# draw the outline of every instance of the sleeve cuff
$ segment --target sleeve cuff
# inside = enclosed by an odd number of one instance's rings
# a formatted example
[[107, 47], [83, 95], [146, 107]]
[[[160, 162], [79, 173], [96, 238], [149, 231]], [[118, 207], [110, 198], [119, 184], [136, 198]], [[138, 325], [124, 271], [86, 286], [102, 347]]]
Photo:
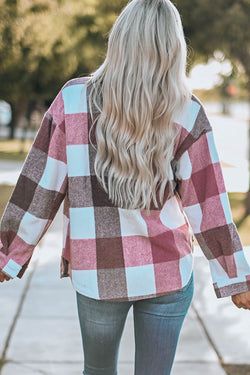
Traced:
[[21, 266], [13, 260], [11, 258], [2, 270], [4, 272], [8, 275], [13, 278], [17, 276], [19, 272], [22, 268], [22, 266]]
[[239, 293], [248, 292], [250, 289], [250, 280], [245, 280], [247, 281], [244, 281], [228, 285], [222, 286], [223, 287], [218, 287], [217, 283], [215, 283], [213, 284], [214, 288], [217, 298], [221, 298], [231, 296]]

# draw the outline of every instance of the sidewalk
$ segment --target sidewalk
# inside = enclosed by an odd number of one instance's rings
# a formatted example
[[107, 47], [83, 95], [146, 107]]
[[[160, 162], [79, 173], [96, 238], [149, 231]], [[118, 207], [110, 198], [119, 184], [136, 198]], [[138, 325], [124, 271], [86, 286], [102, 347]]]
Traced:
[[[83, 357], [76, 305], [75, 294], [69, 278], [59, 279], [59, 270], [62, 238], [61, 231], [61, 217], [59, 212], [51, 228], [35, 251], [30, 265], [22, 279], [15, 279], [0, 285], [1, 316], [0, 321], [0, 355], [4, 362], [0, 375], [59, 375], [81, 375], [83, 367]], [[237, 309], [231, 302], [229, 298], [217, 299], [213, 290], [208, 263], [198, 247], [195, 252], [195, 296], [182, 330], [172, 375], [226, 375], [219, 362], [227, 364], [250, 364], [250, 338], [249, 311]], [[228, 191], [245, 191], [248, 184], [248, 173], [246, 147], [247, 124], [240, 121], [236, 127], [235, 119], [229, 124], [228, 119], [221, 116], [211, 116], [217, 146], [221, 150], [220, 155], [225, 167], [222, 171], [227, 175], [226, 182]], [[133, 317], [130, 311], [122, 338], [119, 359], [119, 375], [132, 375], [134, 350], [133, 333]], [[15, 184], [22, 163], [0, 162], [0, 183]], [[246, 255], [250, 263], [250, 248], [246, 248]]]

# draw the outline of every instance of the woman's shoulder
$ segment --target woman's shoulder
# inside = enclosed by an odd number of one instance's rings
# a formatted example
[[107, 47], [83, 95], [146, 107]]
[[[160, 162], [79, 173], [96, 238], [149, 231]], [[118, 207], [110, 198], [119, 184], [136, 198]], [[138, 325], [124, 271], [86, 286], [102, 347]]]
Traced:
[[200, 110], [204, 111], [204, 106], [200, 99], [195, 95], [196, 94], [191, 93], [189, 98], [187, 99], [186, 104], [183, 108], [183, 110], [185, 114], [186, 115], [190, 114], [190, 112], [194, 114], [198, 115], [198, 114]]
[[64, 104], [65, 113], [68, 114], [73, 114], [87, 112], [87, 102], [86, 97], [87, 87], [86, 83], [88, 82], [89, 78], [90, 77], [81, 77], [77, 78], [74, 78], [65, 83], [61, 90], [62, 95], [62, 99]]
[[193, 130], [192, 132], [196, 139], [197, 138], [204, 133], [208, 132], [212, 130], [211, 124], [209, 119], [204, 105], [200, 99], [196, 96], [193, 93], [191, 99], [196, 106], [197, 106], [196, 117], [193, 126]]
[[192, 93], [191, 93], [189, 97], [186, 100], [184, 104], [176, 114], [175, 122], [182, 128], [184, 128], [187, 132], [191, 132], [196, 123], [197, 117], [198, 119], [200, 115], [204, 110], [204, 108], [200, 100]]
[[63, 87], [62, 90], [63, 90], [69, 87], [79, 85], [83, 85], [87, 83], [90, 77], [76, 77], [78, 78], [73, 78], [66, 82]]
[[179, 115], [176, 122], [179, 129], [179, 136], [177, 137], [176, 148], [175, 147], [177, 159], [190, 147], [204, 134], [211, 131], [212, 129], [211, 125], [205, 110], [204, 106], [199, 98], [192, 94], [189, 99], [185, 106]]
[[202, 102], [201, 101], [195, 94], [191, 93], [191, 101], [196, 103], [201, 106], [203, 106]]
[[202, 102], [197, 96], [192, 93], [182, 115], [182, 124], [181, 124], [188, 132], [191, 135], [195, 138], [197, 138], [204, 132], [211, 130], [211, 126], [203, 103]]

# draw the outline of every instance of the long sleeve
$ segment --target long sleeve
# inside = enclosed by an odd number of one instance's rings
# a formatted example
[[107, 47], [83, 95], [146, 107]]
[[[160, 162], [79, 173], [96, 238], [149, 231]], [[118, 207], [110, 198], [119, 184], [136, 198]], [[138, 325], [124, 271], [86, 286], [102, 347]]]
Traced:
[[250, 268], [245, 258], [242, 245], [236, 228], [233, 222], [227, 193], [225, 187], [220, 163], [214, 140], [212, 129], [202, 106], [197, 120], [198, 124], [193, 126], [200, 129], [199, 134], [193, 142], [185, 142], [189, 145], [179, 158], [177, 174], [179, 180], [178, 191], [182, 201], [184, 211], [193, 230], [195, 236], [203, 252], [209, 261], [210, 268], [215, 290], [217, 297], [225, 297], [250, 290]]
[[17, 276], [21, 278], [27, 267], [32, 256], [35, 247], [49, 227], [59, 207], [65, 196], [67, 188], [67, 172], [64, 109], [62, 94], [60, 92], [55, 99], [44, 117], [41, 125], [33, 144], [24, 164], [20, 175], [11, 197], [7, 205], [1, 222], [0, 261], [0, 269], [13, 278]]

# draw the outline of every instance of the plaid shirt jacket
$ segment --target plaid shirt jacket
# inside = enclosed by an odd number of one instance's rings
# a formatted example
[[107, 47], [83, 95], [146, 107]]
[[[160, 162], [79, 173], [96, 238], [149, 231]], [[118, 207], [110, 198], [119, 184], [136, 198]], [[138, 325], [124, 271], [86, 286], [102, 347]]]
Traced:
[[98, 182], [94, 170], [95, 150], [89, 141], [89, 130], [92, 125], [87, 100], [89, 88], [86, 87], [86, 78], [79, 78], [70, 81], [62, 88], [45, 115], [40, 128], [25, 162], [16, 186], [4, 213], [1, 224], [0, 267], [8, 276], [21, 278], [27, 268], [35, 247], [50, 225], [60, 205], [64, 200], [64, 224], [63, 247], [60, 270], [60, 277], [71, 277], [73, 287], [80, 293], [96, 299], [124, 301], [140, 299], [163, 295], [179, 290], [188, 283], [193, 269], [193, 260], [192, 231], [209, 262], [214, 286], [217, 297], [223, 297], [250, 290], [250, 269], [244, 256], [242, 245], [232, 218], [219, 160], [214, 141], [212, 129], [203, 107], [194, 95], [175, 122], [180, 131], [176, 142], [172, 165], [173, 175], [176, 185], [175, 194], [159, 208], [152, 207], [149, 217], [144, 210], [129, 210], [114, 206]]

